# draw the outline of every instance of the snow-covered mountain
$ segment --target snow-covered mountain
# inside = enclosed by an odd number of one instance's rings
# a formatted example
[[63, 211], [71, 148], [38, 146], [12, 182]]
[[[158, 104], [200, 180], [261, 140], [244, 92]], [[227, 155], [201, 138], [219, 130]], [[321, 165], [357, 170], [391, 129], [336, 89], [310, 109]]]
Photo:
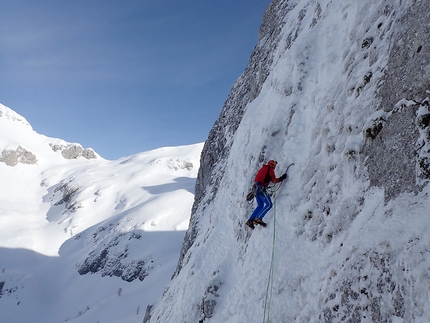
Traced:
[[9, 323], [38, 322], [44, 323], [69, 322], [142, 322], [146, 307], [160, 297], [175, 269], [180, 249], [189, 221], [200, 154], [203, 144], [178, 147], [167, 147], [126, 157], [116, 161], [105, 160], [92, 150], [36, 133], [25, 119], [4, 105], [0, 105], [0, 321]]
[[[430, 2], [421, 0], [273, 0], [264, 16], [258, 41], [246, 70], [234, 85], [203, 149], [190, 223], [174, 277], [161, 298], [147, 309], [144, 322], [227, 322], [232, 323], [255, 322], [430, 322], [430, 215], [430, 132], [429, 128], [430, 54], [429, 40]], [[252, 233], [244, 224], [254, 207], [244, 200], [259, 166], [270, 158], [278, 160], [277, 176], [293, 161], [289, 179], [278, 192], [274, 209], [266, 216], [267, 228], [257, 227]]]
[[[257, 44], [246, 69], [234, 85], [205, 145], [159, 149], [114, 161], [105, 161], [92, 150], [36, 134], [23, 117], [0, 105], [0, 221], [0, 317], [7, 322], [139, 322], [151, 323], [242, 322], [430, 322], [430, 260], [429, 256], [430, 206], [430, 114], [429, 33], [430, 3], [422, 0], [273, 0], [264, 15]], [[270, 159], [278, 159], [277, 176], [293, 161], [288, 179], [276, 193], [275, 205], [265, 218], [269, 226], [251, 231], [243, 225], [255, 206], [244, 201], [260, 164]], [[193, 205], [191, 209], [200, 150], [201, 155]]]

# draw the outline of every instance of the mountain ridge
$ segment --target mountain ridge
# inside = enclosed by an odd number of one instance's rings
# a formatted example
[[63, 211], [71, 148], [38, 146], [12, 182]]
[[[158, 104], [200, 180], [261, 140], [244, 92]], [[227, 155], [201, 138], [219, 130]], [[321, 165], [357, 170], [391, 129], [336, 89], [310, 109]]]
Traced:
[[[71, 158], [69, 154], [82, 146], [78, 144], [70, 144], [60, 139], [46, 137], [34, 131], [29, 123], [11, 109], [0, 106], [2, 113], [0, 119], [0, 222], [0, 308], [2, 319], [8, 322], [141, 322], [144, 309], [160, 295], [174, 271], [183, 238], [188, 225], [202, 144], [174, 147], [164, 147], [111, 161], [103, 159], [95, 153], [96, 158], [87, 159], [80, 153]], [[29, 163], [19, 153], [24, 150], [34, 155], [34, 162]], [[10, 163], [10, 151], [15, 152], [15, 163]]]
[[[1, 134], [0, 142], [9, 144], [5, 147], [0, 146], [0, 161], [9, 166], [15, 166], [19, 163], [34, 165], [40, 160], [32, 151], [41, 147], [49, 147], [55, 154], [43, 153], [50, 158], [54, 158], [59, 154], [65, 159], [76, 159], [82, 157], [89, 159], [94, 159], [101, 158], [92, 148], [83, 148], [80, 144], [74, 143], [69, 143], [63, 140], [55, 138], [50, 138], [36, 133], [28, 121], [10, 108], [0, 104], [0, 123], [3, 130]], [[37, 138], [36, 142], [32, 142]], [[14, 128], [19, 128], [19, 131]]]

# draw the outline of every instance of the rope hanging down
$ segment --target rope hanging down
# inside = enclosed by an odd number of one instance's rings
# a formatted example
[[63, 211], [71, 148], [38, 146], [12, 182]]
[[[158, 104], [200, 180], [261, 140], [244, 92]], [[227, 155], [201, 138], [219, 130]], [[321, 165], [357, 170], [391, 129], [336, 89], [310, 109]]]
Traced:
[[[269, 323], [270, 321], [270, 309], [272, 298], [273, 284], [274, 262], [275, 251], [276, 231], [276, 193], [279, 189], [281, 185], [279, 185], [279, 186], [274, 192], [273, 225], [272, 251], [271, 258], [271, 262], [269, 272], [269, 277], [267, 285], [265, 303], [264, 308], [264, 312], [263, 323], [268, 322]], [[270, 287], [270, 296], [269, 301], [268, 303], [269, 289]], [[267, 322], [266, 320], [266, 309], [267, 311]]]
[[[273, 230], [272, 247], [271, 262], [269, 272], [269, 277], [267, 285], [265, 302], [264, 309], [263, 323], [268, 322], [266, 323], [271, 323], [270, 318], [270, 310], [272, 299], [273, 286], [274, 276], [274, 264], [275, 252], [276, 230], [276, 202], [277, 198], [276, 194], [282, 185], [282, 181], [279, 186], [272, 191], [274, 196], [273, 219]], [[287, 168], [285, 173], [288, 173], [289, 168], [295, 163], [291, 163]], [[268, 302], [269, 291], [270, 287], [270, 296]], [[267, 322], [266, 319], [266, 310], [267, 312]]]

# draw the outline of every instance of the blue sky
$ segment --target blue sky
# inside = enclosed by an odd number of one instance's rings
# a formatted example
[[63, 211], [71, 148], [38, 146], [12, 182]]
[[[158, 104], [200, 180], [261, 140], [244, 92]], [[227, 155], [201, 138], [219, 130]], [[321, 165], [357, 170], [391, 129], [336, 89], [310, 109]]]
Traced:
[[118, 1], [101, 0], [37, 1], [3, 0], [0, 9], [0, 102], [24, 116], [38, 133], [91, 147], [105, 158], [114, 159], [165, 146], [175, 146], [206, 141], [209, 131], [219, 114], [233, 83], [245, 69], [252, 51], [258, 40], [258, 32], [264, 12], [271, 0], [143, 0], [139, 1], [127, 0]]

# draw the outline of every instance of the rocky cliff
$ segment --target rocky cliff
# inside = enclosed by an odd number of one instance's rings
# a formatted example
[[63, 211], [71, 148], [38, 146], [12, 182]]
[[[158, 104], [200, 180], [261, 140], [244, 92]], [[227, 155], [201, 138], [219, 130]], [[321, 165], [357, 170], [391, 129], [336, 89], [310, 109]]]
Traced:
[[[430, 169], [429, 84], [430, 49], [428, 45], [430, 5], [427, 1], [419, 1], [280, 0], [273, 1], [265, 13], [260, 31], [260, 39], [243, 74], [234, 85], [203, 149], [190, 226], [185, 238], [176, 272], [162, 298], [147, 310], [144, 322], [243, 322], [272, 320], [277, 322], [424, 322], [430, 318], [427, 233], [430, 226], [428, 218]], [[267, 217], [268, 227], [250, 232], [243, 225], [253, 208], [243, 201], [258, 166], [269, 159], [278, 159], [280, 169], [295, 161], [296, 166], [276, 199], [277, 203]]]

